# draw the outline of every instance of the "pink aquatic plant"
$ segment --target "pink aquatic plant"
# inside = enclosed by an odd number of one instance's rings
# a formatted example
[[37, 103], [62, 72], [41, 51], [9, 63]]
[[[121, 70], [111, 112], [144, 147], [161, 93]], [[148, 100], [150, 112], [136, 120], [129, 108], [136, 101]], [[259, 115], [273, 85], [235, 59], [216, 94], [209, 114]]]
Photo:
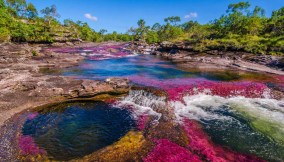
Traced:
[[33, 138], [34, 137], [28, 136], [23, 135], [19, 137], [19, 139], [18, 143], [21, 150], [21, 154], [26, 155], [31, 155], [46, 154], [46, 151], [38, 147], [35, 142]]
[[182, 96], [186, 94], [189, 95], [193, 95], [197, 94], [202, 93], [220, 96], [223, 97], [242, 96], [250, 98], [262, 98], [268, 89], [266, 85], [261, 83], [247, 82], [213, 82], [207, 81], [191, 85], [180, 86], [173, 88], [166, 88], [167, 94], [168, 92], [169, 99], [174, 100], [180, 100]]
[[155, 141], [156, 145], [152, 151], [142, 160], [145, 162], [201, 162], [200, 158], [196, 155], [191, 152], [185, 148], [173, 143], [167, 139], [161, 139]]
[[51, 52], [62, 53], [80, 53], [85, 56], [90, 60], [102, 60], [106, 59], [117, 58], [126, 57], [132, 55], [132, 53], [128, 50], [126, 48], [127, 44], [112, 45], [104, 44], [102, 45], [95, 46], [91, 47], [75, 48], [55, 48], [49, 49], [47, 50]]
[[170, 100], [180, 100], [185, 95], [194, 95], [199, 93], [203, 93], [225, 97], [238, 96], [242, 96], [252, 98], [261, 98], [268, 89], [268, 88], [265, 84], [256, 82], [248, 82], [250, 81], [242, 82], [222, 82], [210, 81], [205, 79], [197, 78], [185, 78], [173, 79], [161, 80], [149, 78], [138, 76], [133, 76], [128, 78], [133, 82], [147, 86], [151, 86], [165, 90], [168, 94]]
[[143, 115], [139, 116], [138, 120], [137, 121], [137, 129], [141, 131], [145, 129], [148, 119], [149, 121], [149, 116], [145, 114], [146, 115]]
[[263, 162], [265, 161], [256, 157], [256, 156], [238, 153], [227, 148], [222, 147], [215, 144], [211, 141], [207, 135], [203, 130], [201, 126], [197, 121], [189, 120], [186, 119], [183, 126], [186, 133], [190, 141], [189, 146], [188, 146], [192, 152], [193, 152], [197, 153], [200, 157], [204, 157], [207, 161], [220, 162], [229, 162], [227, 161], [236, 162]]
[[38, 115], [38, 113], [37, 112], [33, 112], [31, 113], [27, 116], [28, 121], [29, 120], [31, 120], [37, 117]]

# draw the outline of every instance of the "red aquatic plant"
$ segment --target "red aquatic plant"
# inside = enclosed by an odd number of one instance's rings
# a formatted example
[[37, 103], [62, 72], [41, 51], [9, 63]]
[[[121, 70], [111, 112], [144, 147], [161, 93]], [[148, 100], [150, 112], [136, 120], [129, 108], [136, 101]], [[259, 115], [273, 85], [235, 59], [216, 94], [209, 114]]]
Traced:
[[185, 148], [173, 143], [167, 139], [161, 139], [155, 141], [156, 145], [152, 151], [142, 160], [145, 162], [201, 162], [200, 158], [196, 155], [191, 152]]
[[75, 48], [57, 48], [49, 49], [47, 50], [51, 52], [62, 53], [80, 53], [85, 56], [90, 60], [102, 60], [114, 58], [119, 58], [128, 56], [133, 54], [128, 50], [126, 50], [126, 44], [114, 45], [110, 45], [107, 44], [103, 45], [95, 46], [91, 47]]
[[152, 86], [158, 88], [160, 88], [166, 91], [170, 100], [181, 100], [184, 95], [193, 95], [201, 93], [211, 94], [212, 95], [216, 95], [224, 97], [241, 96], [252, 98], [261, 98], [268, 89], [268, 88], [265, 84], [256, 82], [248, 82], [250, 81], [242, 82], [222, 82], [210, 81], [205, 79], [197, 78], [187, 78], [173, 79], [161, 80], [149, 78], [138, 76], [133, 76], [128, 79], [136, 83], [148, 86]]
[[165, 88], [168, 93], [170, 99], [173, 100], [180, 100], [183, 95], [193, 95], [197, 94], [202, 93], [224, 97], [241, 96], [247, 97], [250, 98], [260, 98], [264, 97], [264, 94], [268, 89], [266, 85], [261, 83], [247, 82], [219, 82], [205, 81], [207, 82], [202, 82], [195, 84], [189, 85], [179, 86], [172, 88]]
[[146, 115], [142, 115], [138, 117], [137, 124], [137, 129], [141, 131], [144, 130], [149, 119], [149, 116], [145, 114]]
[[38, 147], [35, 142], [33, 138], [34, 137], [28, 136], [23, 135], [19, 137], [19, 139], [18, 143], [21, 150], [21, 154], [26, 155], [31, 155], [46, 154], [46, 151]]
[[203, 157], [206, 161], [221, 162], [229, 162], [227, 161], [234, 162], [264, 162], [264, 160], [260, 159], [253, 155], [250, 155], [238, 153], [227, 148], [219, 146], [215, 144], [211, 141], [207, 135], [203, 130], [201, 126], [198, 122], [192, 120], [188, 120], [186, 119], [183, 126], [186, 133], [190, 141], [189, 146], [187, 147], [189, 147], [191, 151], [196, 153], [201, 157]]

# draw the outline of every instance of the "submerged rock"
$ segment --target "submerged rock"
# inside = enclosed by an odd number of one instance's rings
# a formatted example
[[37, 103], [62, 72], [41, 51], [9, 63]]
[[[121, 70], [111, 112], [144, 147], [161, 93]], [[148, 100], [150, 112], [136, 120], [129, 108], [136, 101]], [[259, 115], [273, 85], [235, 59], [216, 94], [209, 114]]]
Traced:
[[130, 161], [142, 161], [142, 159], [149, 151], [152, 147], [152, 146], [151, 142], [147, 141], [141, 132], [130, 131], [122, 138], [117, 142], [112, 145], [102, 149], [102, 150], [93, 153], [89, 155], [82, 158], [83, 159], [73, 160], [78, 162], [83, 161], [115, 161], [119, 162]]

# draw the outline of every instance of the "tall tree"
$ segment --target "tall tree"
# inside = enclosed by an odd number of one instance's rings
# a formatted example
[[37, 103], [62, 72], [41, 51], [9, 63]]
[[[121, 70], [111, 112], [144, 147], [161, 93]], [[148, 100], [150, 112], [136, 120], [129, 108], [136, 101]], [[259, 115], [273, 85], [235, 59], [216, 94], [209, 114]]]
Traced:
[[51, 21], [56, 18], [61, 16], [59, 14], [57, 11], [57, 7], [54, 5], [50, 6], [52, 7], [46, 7], [46, 8], [41, 10], [41, 13], [45, 15], [44, 16], [45, 19], [48, 23], [50, 26]]
[[284, 34], [284, 7], [283, 7], [278, 10], [273, 11], [271, 18], [269, 21], [269, 27], [270, 33], [271, 31], [273, 35], [279, 36]]
[[248, 12], [248, 8], [251, 6], [249, 2], [238, 2], [240, 3], [232, 4], [231, 4], [228, 6], [227, 13], [242, 13], [246, 12], [246, 13]]
[[181, 19], [179, 16], [172, 16], [167, 18], [166, 18], [163, 20], [167, 23], [171, 23], [169, 24], [176, 26], [179, 21], [180, 23]]
[[146, 26], [146, 24], [145, 20], [141, 19], [137, 22], [138, 28], [137, 27], [136, 32], [139, 37], [139, 39], [145, 40], [146, 35], [148, 30], [149, 30], [150, 27], [148, 26]]
[[25, 0], [6, 0], [8, 6], [11, 14], [15, 17], [20, 16], [20, 17], [24, 17], [25, 11], [26, 13], [27, 4]]
[[108, 32], [107, 31], [106, 29], [101, 29], [99, 32], [99, 34], [103, 35]]
[[160, 31], [162, 26], [158, 23], [156, 23], [152, 26], [151, 30], [156, 32]]
[[26, 13], [25, 14], [27, 18], [32, 19], [36, 18], [38, 14], [38, 12], [34, 5], [32, 3], [28, 3], [26, 7]]

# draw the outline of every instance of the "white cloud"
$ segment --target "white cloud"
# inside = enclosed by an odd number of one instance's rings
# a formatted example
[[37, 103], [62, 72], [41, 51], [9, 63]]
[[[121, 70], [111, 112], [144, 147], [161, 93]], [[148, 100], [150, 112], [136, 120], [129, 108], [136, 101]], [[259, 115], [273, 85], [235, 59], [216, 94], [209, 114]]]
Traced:
[[198, 14], [196, 12], [192, 12], [187, 15], [186, 14], [184, 18], [186, 19], [189, 19], [198, 17]]
[[87, 13], [83, 15], [85, 16], [85, 17], [93, 21], [97, 21], [99, 19], [97, 17], [90, 15], [92, 14]]

